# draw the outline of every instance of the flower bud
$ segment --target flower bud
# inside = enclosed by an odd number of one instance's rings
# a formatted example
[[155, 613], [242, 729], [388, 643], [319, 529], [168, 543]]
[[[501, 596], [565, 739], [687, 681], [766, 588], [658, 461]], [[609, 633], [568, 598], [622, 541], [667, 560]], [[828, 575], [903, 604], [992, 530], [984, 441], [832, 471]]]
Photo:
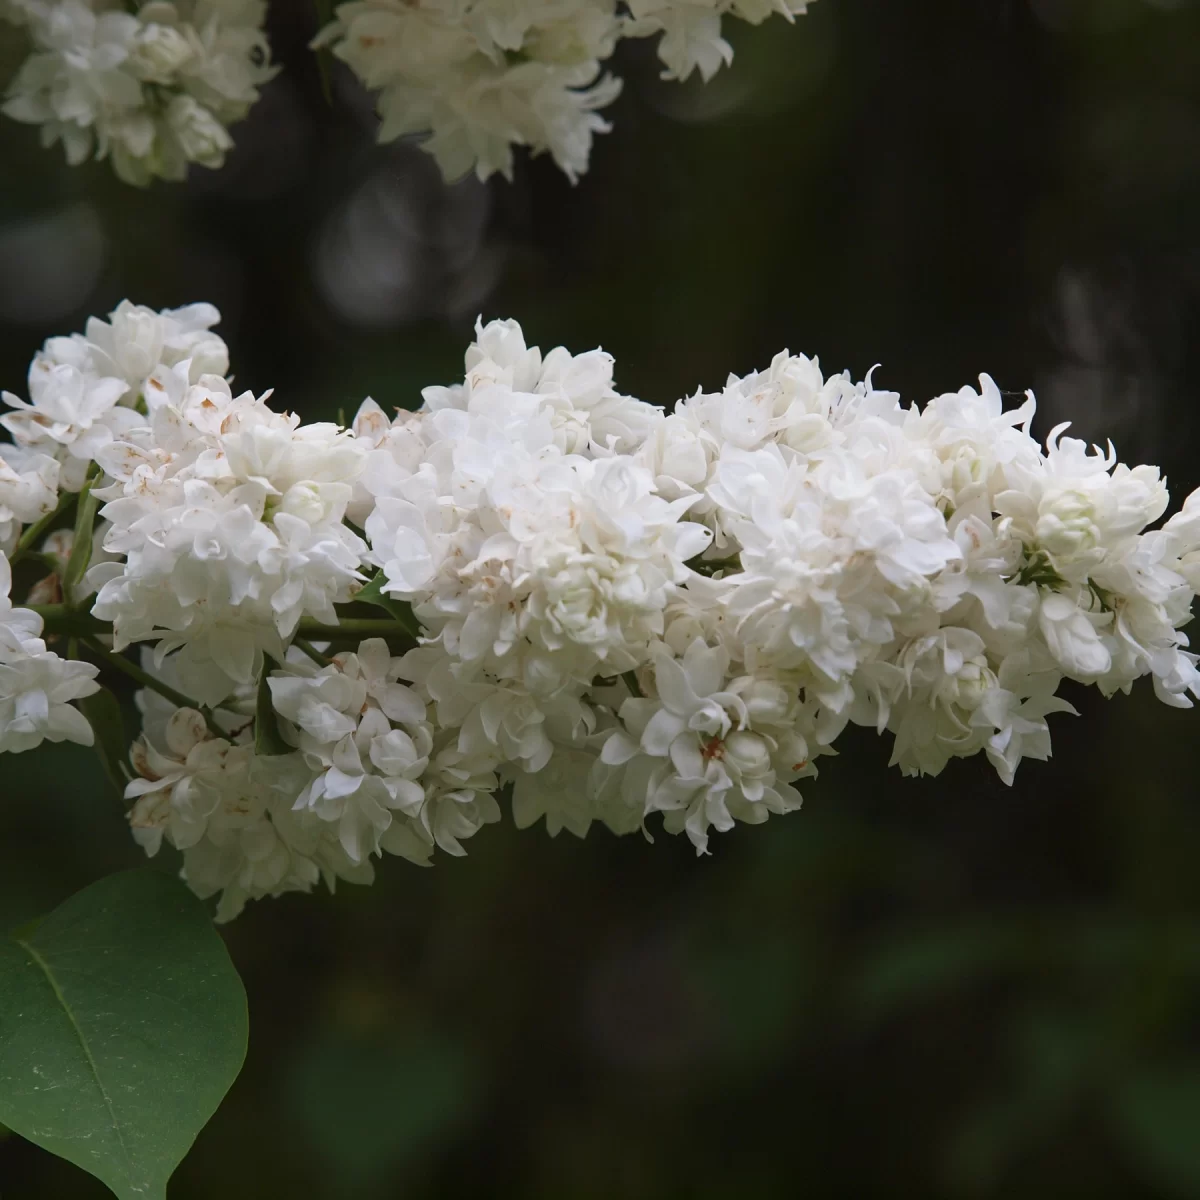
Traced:
[[766, 744], [762, 738], [752, 733], [744, 732], [733, 732], [724, 741], [724, 760], [728, 766], [736, 768], [742, 775], [757, 776], [766, 774], [771, 768], [770, 754]]
[[328, 513], [328, 508], [319, 485], [311, 482], [302, 482], [294, 485], [286, 491], [279, 506], [279, 510], [298, 517], [312, 526], [324, 521]]
[[145, 307], [124, 303], [112, 314], [111, 321], [113, 332], [113, 357], [119, 369], [129, 379], [141, 379], [149, 375], [159, 363], [163, 348], [162, 323], [158, 314]]
[[1101, 538], [1095, 520], [1095, 508], [1090, 498], [1083, 492], [1073, 489], [1050, 495], [1043, 499], [1035, 530], [1035, 534], [1040, 545], [1056, 558], [1066, 558], [1085, 553], [1095, 547]]
[[167, 125], [187, 160], [211, 168], [221, 167], [227, 151], [232, 148], [233, 142], [228, 132], [209, 110], [190, 96], [180, 95], [171, 100], [166, 112]]
[[225, 376], [229, 370], [228, 348], [222, 338], [213, 335], [199, 337], [188, 349], [187, 356], [191, 362], [189, 377], [194, 383], [202, 376], [207, 374]]
[[144, 26], [139, 33], [129, 60], [132, 71], [140, 79], [146, 82], [165, 84], [173, 83], [177, 74], [193, 57], [195, 50], [183, 33], [169, 25], [151, 23]]
[[790, 698], [786, 689], [775, 681], [766, 679], [753, 679], [741, 694], [750, 722], [764, 724], [777, 724], [783, 722], [790, 706]]

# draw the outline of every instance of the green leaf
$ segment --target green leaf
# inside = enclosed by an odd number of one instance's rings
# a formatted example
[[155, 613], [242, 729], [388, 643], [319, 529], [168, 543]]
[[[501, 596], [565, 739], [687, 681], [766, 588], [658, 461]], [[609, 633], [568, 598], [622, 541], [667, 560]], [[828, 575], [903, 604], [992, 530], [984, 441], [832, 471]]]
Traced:
[[122, 797], [129, 778], [126, 766], [129, 743], [126, 735], [123, 716], [118, 700], [112, 692], [102, 687], [99, 691], [78, 701], [78, 706], [91, 725], [95, 736], [94, 746], [109, 779]]
[[1154, 1180], [1187, 1195], [1200, 1193], [1200, 1061], [1193, 1059], [1183, 1063], [1142, 1068], [1128, 1080], [1116, 1095], [1113, 1114], [1117, 1129], [1132, 1154]]
[[267, 679], [269, 671], [275, 665], [269, 657], [265, 659], [257, 690], [255, 718], [255, 752], [260, 755], [271, 756], [278, 756], [292, 753], [293, 749], [284, 739], [279, 728], [277, 715], [273, 706]]
[[383, 588], [387, 581], [383, 571], [379, 571], [352, 597], [352, 601], [367, 603], [380, 608], [389, 613], [405, 631], [415, 638], [421, 635], [421, 628], [408, 602], [398, 600], [384, 592]]
[[80, 584], [90, 562], [94, 525], [98, 507], [98, 500], [91, 490], [94, 479], [87, 479], [79, 495], [72, 547], [63, 578], [63, 594], [68, 603], [72, 601], [76, 587]]
[[110, 876], [76, 894], [28, 930], [0, 939], [0, 1123], [98, 1177], [123, 1200], [165, 1200], [167, 1181], [238, 1074], [246, 1051], [247, 1017], [245, 992], [203, 905], [177, 880], [144, 868]]

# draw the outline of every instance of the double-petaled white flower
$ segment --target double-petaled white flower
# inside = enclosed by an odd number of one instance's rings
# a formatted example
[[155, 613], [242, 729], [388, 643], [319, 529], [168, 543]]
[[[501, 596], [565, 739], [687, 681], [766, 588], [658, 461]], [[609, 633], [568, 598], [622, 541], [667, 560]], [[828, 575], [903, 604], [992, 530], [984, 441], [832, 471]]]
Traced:
[[300, 426], [298, 418], [276, 414], [248, 393], [234, 398], [223, 380], [207, 376], [201, 385], [184, 390], [178, 403], [159, 402], [152, 415], [152, 446], [122, 441], [107, 447], [101, 461], [115, 483], [102, 493], [107, 502], [101, 513], [111, 524], [104, 547], [121, 559], [94, 567], [88, 580], [98, 591], [94, 612], [113, 623], [118, 646], [149, 638], [160, 639], [160, 654], [182, 647], [191, 695], [212, 704], [257, 675], [264, 652], [278, 659], [302, 615], [336, 622], [335, 602], [348, 600], [362, 578], [359, 566], [366, 546], [343, 520], [366, 449], [334, 425]]
[[7, 557], [0, 553], [0, 752], [19, 752], [35, 748], [44, 741], [70, 741], [91, 746], [94, 734], [86, 718], [71, 702], [95, 693], [99, 686], [95, 681], [99, 670], [92, 664], [63, 658], [47, 648], [42, 638], [43, 618], [29, 609], [13, 607], [10, 596], [12, 584], [11, 567]]
[[314, 777], [296, 799], [296, 808], [308, 810], [335, 826], [341, 846], [350, 860], [358, 865], [380, 850], [382, 838], [394, 821], [419, 821], [427, 796], [419, 780], [429, 763], [434, 738], [421, 697], [400, 681], [400, 665], [381, 638], [362, 642], [355, 653], [339, 654], [328, 667], [314, 671], [311, 665], [295, 665], [287, 672], [273, 672], [268, 678], [274, 708], [286, 720], [285, 733], [302, 754]]
[[790, 783], [810, 771], [810, 749], [794, 679], [730, 677], [730, 658], [725, 647], [711, 647], [696, 638], [678, 659], [662, 648], [653, 665], [653, 697], [625, 699], [618, 713], [624, 727], [605, 739], [600, 759], [613, 774], [599, 773], [599, 791], [618, 792], [625, 807], [642, 814], [663, 812], [666, 832], [685, 832], [701, 854], [707, 850], [710, 827], [724, 833], [738, 820], [754, 824], [799, 808], [802, 800]]

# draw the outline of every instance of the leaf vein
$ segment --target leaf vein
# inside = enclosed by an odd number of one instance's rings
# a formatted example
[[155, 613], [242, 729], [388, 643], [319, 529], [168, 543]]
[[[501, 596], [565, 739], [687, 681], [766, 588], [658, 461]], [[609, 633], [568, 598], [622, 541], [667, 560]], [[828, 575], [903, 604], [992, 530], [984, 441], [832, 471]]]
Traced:
[[101, 1078], [97, 1064], [82, 1030], [48, 963], [31, 944], [14, 936], [13, 941], [22, 948], [47, 979], [57, 1000], [67, 1017], [76, 1035], [108, 1114], [119, 1145], [127, 1164], [131, 1185], [136, 1180], [136, 1171], [132, 1156], [127, 1145], [110, 1096]]

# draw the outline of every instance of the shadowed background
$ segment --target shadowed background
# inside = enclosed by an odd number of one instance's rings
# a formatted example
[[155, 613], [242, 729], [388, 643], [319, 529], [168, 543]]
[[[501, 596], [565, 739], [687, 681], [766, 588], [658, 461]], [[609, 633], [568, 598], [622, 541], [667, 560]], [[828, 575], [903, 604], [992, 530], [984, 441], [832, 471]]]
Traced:
[[[1200, 819], [1194, 784], [1200, 716], [1159, 706], [1147, 685], [1110, 702], [1066, 685], [1083, 716], [1053, 718], [1054, 760], [1024, 764], [1008, 790], [982, 759], [953, 763], [938, 780], [902, 780], [873, 733], [850, 730], [795, 816], [714, 838], [712, 858], [695, 859], [687, 839], [548, 836], [492, 826], [429, 872], [389, 858], [374, 887], [255, 903], [225, 934], [250, 995], [252, 1040], [246, 1070], [172, 1183], [172, 1199], [511, 1197], [1150, 1197], [1200, 1196]], [[352, 412], [367, 393], [386, 407], [418, 405], [421, 386], [458, 380], [475, 315], [518, 317], [531, 344], [612, 351], [620, 389], [661, 405], [758, 367], [785, 346], [862, 375], [920, 401], [991, 373], [1005, 390], [1036, 389], [1039, 436], [1068, 419], [1079, 436], [1113, 439], [1123, 461], [1161, 463], [1178, 504], [1200, 479], [1200, 5], [1143, 0], [821, 0], [803, 20], [735, 30], [736, 63], [707, 87], [661, 83], [650, 46], [626, 43], [616, 65], [627, 85], [576, 189], [547, 162], [521, 160], [514, 183], [443, 185], [429, 159], [409, 145], [374, 146], [371, 100], [335, 69], [332, 108], [321, 98], [308, 4], [274, 0], [270, 34], [285, 69], [235, 135], [239, 146], [225, 170], [140, 192], [115, 182], [105, 164], [70, 170], [26, 128], [0, 119], [0, 385], [19, 392], [36, 346], [129, 298], [158, 307], [209, 299], [221, 308], [237, 381], [312, 420]], [[108, 871], [140, 860], [93, 757], [75, 748], [43, 750], [0, 761], [0, 926], [19, 923]], [[0, 1143], [0, 1196], [68, 1199], [106, 1196], [103, 1186], [13, 1136]], [[16, 35], [1, 29], [0, 83], [20, 60]]]

